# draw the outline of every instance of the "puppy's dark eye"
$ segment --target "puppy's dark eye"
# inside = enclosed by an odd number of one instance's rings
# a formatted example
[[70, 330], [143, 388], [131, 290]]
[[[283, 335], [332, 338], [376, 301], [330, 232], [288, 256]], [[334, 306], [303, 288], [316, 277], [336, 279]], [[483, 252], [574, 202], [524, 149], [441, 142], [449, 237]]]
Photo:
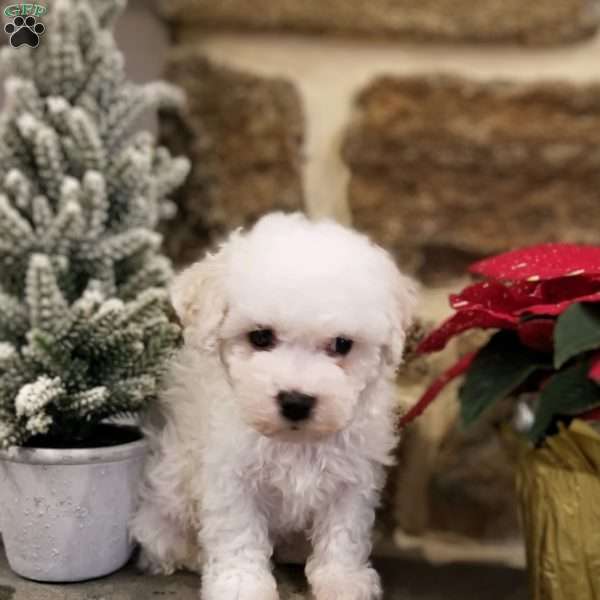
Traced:
[[328, 348], [328, 352], [333, 355], [342, 356], [346, 356], [351, 350], [353, 346], [353, 341], [343, 337], [339, 336], [332, 340]]
[[255, 349], [260, 350], [269, 350], [275, 346], [276, 340], [273, 330], [269, 329], [260, 329], [253, 331], [248, 334], [248, 339], [250, 343]]

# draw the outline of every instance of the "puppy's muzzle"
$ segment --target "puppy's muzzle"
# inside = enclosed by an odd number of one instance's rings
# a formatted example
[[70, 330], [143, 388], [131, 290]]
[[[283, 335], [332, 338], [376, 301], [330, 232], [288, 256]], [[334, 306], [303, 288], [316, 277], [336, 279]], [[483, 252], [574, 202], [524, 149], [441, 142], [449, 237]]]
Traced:
[[292, 422], [300, 422], [309, 418], [316, 403], [316, 398], [312, 396], [296, 391], [282, 391], [277, 394], [277, 399], [280, 409], [280, 414], [286, 419]]

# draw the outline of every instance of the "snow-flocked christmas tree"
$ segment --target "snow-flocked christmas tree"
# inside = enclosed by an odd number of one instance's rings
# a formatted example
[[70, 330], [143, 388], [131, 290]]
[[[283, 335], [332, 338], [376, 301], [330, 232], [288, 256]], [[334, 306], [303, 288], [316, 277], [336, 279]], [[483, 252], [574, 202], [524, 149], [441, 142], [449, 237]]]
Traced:
[[134, 131], [138, 118], [145, 110], [181, 102], [179, 91], [162, 82], [136, 86], [125, 77], [123, 58], [114, 41], [111, 27], [126, 2], [118, 0], [54, 0], [45, 19], [46, 31], [39, 48], [4, 48], [1, 57], [7, 99], [0, 120], [0, 447], [37, 443], [42, 437], [62, 443], [85, 441], [104, 418], [140, 411], [155, 395], [164, 363], [177, 344], [180, 329], [169, 320], [165, 286], [171, 274], [170, 262], [160, 254], [161, 237], [155, 232], [158, 222], [174, 212], [168, 195], [183, 182], [190, 168], [186, 159], [172, 158], [166, 149], [157, 146], [151, 134]]

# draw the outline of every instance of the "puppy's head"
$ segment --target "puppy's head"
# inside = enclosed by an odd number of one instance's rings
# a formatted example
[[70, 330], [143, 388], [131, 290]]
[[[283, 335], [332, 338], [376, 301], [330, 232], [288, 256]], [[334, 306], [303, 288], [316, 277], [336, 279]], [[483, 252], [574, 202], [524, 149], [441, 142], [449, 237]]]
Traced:
[[362, 402], [369, 402], [369, 396], [363, 392], [380, 377], [389, 376], [401, 361], [406, 330], [410, 322], [416, 294], [413, 282], [398, 271], [388, 254], [365, 237], [332, 222], [311, 223], [301, 215], [272, 214], [261, 219], [249, 233], [234, 233], [216, 255], [210, 256], [180, 274], [172, 287], [172, 302], [185, 328], [186, 342], [201, 352], [218, 353], [233, 387], [241, 417], [263, 435], [299, 441], [328, 435], [348, 427]]

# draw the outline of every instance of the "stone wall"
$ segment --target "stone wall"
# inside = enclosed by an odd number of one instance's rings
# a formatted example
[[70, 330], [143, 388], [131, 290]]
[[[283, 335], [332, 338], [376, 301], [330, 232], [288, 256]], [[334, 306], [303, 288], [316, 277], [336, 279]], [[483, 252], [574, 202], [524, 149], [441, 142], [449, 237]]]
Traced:
[[595, 243], [600, 235], [600, 84], [578, 86], [558, 81], [551, 83], [478, 82], [458, 77], [425, 75], [409, 77], [380, 77], [358, 95], [359, 114], [345, 137], [344, 157], [352, 173], [349, 200], [355, 224], [395, 252], [401, 264], [424, 279], [463, 273], [470, 261], [517, 246], [557, 240]]
[[190, 25], [208, 29], [225, 28], [348, 34], [427, 40], [481, 41], [486, 42], [509, 41], [532, 44], [553, 44], [577, 39], [591, 35], [598, 26], [599, 13], [593, 0], [537, 0], [533, 2], [518, 0], [422, 0], [371, 0], [367, 3], [363, 0], [280, 0], [276, 2], [272, 0], [232, 0], [225, 2], [207, 2], [203, 0], [162, 0], [161, 7], [164, 15], [179, 27]]
[[162, 141], [176, 152], [193, 158], [193, 168], [185, 187], [178, 193], [179, 216], [167, 228], [167, 250], [179, 265], [198, 259], [201, 252], [231, 229], [249, 224], [269, 210], [301, 210], [303, 206], [301, 167], [304, 126], [303, 111], [298, 93], [292, 84], [281, 78], [261, 78], [211, 62], [192, 46], [171, 52], [165, 70], [169, 79], [186, 90], [188, 97], [187, 109], [177, 114], [162, 114]]
[[[331, 216], [367, 232], [394, 253], [400, 264], [424, 283], [421, 316], [428, 322], [440, 321], [448, 312], [446, 296], [464, 282], [456, 279], [473, 259], [524, 244], [553, 240], [599, 243], [600, 236], [600, 36], [597, 32], [599, 0], [543, 0], [527, 3], [519, 1], [381, 0], [362, 2], [273, 1], [208, 3], [201, 0], [164, 0], [159, 4], [174, 43], [167, 75], [189, 91], [189, 113], [162, 118], [163, 139], [192, 155], [196, 171], [179, 200], [183, 217], [170, 229], [169, 246], [175, 258], [188, 261], [228, 227], [251, 222], [261, 213], [274, 208], [302, 208], [313, 216]], [[393, 523], [403, 533], [425, 537], [431, 529], [485, 542], [518, 534], [510, 461], [493, 432], [493, 420], [464, 433], [456, 425], [456, 394], [454, 388], [413, 427], [400, 450], [402, 461], [392, 480]], [[413, 402], [429, 381], [465, 348], [452, 347], [449, 352], [424, 362], [414, 375], [400, 379], [400, 392], [406, 404]]]
[[[330, 215], [370, 232], [396, 253], [400, 263], [429, 283], [442, 283], [463, 272], [464, 266], [475, 257], [519, 244], [545, 240], [594, 241], [598, 217], [596, 183], [598, 109], [597, 66], [600, 62], [600, 35], [585, 43], [549, 49], [521, 50], [512, 46], [422, 45], [309, 36], [238, 33], [211, 33], [186, 25], [175, 30], [179, 39], [177, 54], [195, 62], [199, 52], [206, 60], [207, 74], [227, 68], [230, 82], [233, 74], [252, 76], [254, 84], [275, 90], [268, 82], [278, 81], [296, 101], [285, 101], [286, 113], [278, 134], [287, 171], [277, 168], [261, 179], [260, 193], [267, 199], [272, 190], [283, 190], [285, 198], [273, 198], [260, 208], [297, 207], [303, 202], [312, 216]], [[237, 149], [270, 146], [273, 130], [266, 131], [262, 110], [238, 97], [238, 109], [229, 97], [217, 121], [225, 123], [240, 110], [246, 110], [248, 130], [239, 133], [246, 142], [224, 152], [210, 169], [228, 173], [227, 161], [239, 165], [248, 160]], [[226, 211], [204, 199], [204, 184], [198, 184], [190, 194], [199, 210], [221, 211], [219, 230], [251, 220], [239, 217], [247, 209], [247, 196], [230, 194]], [[199, 71], [183, 82], [190, 92], [190, 105], [200, 121], [198, 90], [216, 79]], [[205, 236], [199, 224], [189, 242], [172, 241], [175, 255], [184, 259], [197, 255]], [[195, 141], [192, 157], [199, 173], [214, 154]], [[186, 127], [166, 135], [184, 140]], [[171, 77], [181, 80], [182, 66], [172, 70]], [[282, 187], [282, 173], [289, 173], [288, 185]], [[262, 172], [263, 164], [251, 167]], [[246, 84], [231, 89], [248, 89]]]

